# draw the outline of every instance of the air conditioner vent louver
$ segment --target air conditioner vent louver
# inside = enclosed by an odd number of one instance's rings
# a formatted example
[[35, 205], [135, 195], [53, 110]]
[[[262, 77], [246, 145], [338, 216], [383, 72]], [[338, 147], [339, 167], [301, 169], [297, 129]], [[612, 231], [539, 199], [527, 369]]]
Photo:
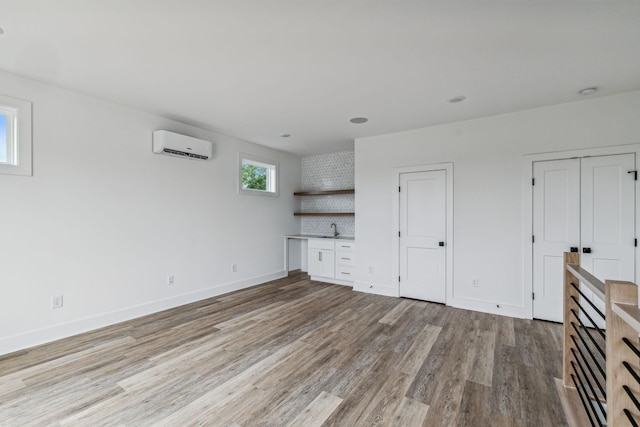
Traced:
[[163, 130], [153, 131], [153, 150], [155, 153], [184, 158], [202, 160], [208, 160], [212, 155], [212, 146], [211, 142]]
[[209, 158], [206, 156], [197, 154], [175, 150], [167, 148], [163, 148], [163, 153], [186, 157], [198, 159], [206, 160]]

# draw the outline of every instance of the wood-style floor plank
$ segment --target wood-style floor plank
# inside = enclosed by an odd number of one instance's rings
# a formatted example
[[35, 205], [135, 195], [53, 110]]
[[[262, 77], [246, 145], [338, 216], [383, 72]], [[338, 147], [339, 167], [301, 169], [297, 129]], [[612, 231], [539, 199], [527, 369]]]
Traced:
[[395, 324], [412, 305], [412, 301], [408, 300], [404, 300], [398, 304], [395, 307], [379, 320], [379, 322], [391, 325]]
[[342, 401], [342, 399], [332, 395], [323, 391], [287, 426], [290, 427], [320, 427], [328, 417], [337, 407]]
[[476, 337], [476, 346], [474, 350], [474, 357], [470, 369], [468, 379], [477, 383], [491, 387], [492, 383], [494, 355], [495, 350], [496, 334], [495, 332], [484, 330], [478, 330]]
[[423, 426], [429, 407], [428, 405], [414, 400], [405, 396], [399, 404], [393, 417], [388, 422], [383, 424], [385, 426]]
[[554, 381], [561, 373], [561, 326], [553, 323], [515, 319], [467, 311], [430, 303], [353, 292], [349, 288], [310, 280], [300, 273], [263, 285], [179, 307], [0, 357], [0, 425], [9, 427], [110, 425], [117, 426], [344, 426], [566, 426]]

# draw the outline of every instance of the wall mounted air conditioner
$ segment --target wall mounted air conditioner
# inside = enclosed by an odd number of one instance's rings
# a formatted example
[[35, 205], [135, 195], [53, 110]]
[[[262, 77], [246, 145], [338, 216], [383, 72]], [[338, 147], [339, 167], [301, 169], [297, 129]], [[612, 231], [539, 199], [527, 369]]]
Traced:
[[211, 142], [187, 136], [164, 130], [158, 130], [153, 132], [153, 152], [155, 153], [192, 159], [207, 160], [212, 157], [212, 146]]

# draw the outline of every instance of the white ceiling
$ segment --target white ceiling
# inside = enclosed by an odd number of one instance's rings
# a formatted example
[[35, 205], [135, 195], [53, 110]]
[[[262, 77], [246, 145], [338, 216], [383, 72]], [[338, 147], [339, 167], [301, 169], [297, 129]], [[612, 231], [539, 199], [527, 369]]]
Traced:
[[[6, 31], [0, 38], [0, 69], [145, 110], [211, 130], [302, 155], [351, 149], [354, 138], [370, 136], [578, 100], [577, 90], [598, 85], [597, 97], [640, 89], [640, 1], [570, 0], [438, 0], [107, 0], [0, 0], [0, 26]], [[367, 116], [371, 121], [362, 125], [350, 124], [350, 117]], [[468, 97], [464, 103], [452, 104], [446, 101], [459, 94]], [[293, 134], [289, 139], [279, 137], [283, 133]]]

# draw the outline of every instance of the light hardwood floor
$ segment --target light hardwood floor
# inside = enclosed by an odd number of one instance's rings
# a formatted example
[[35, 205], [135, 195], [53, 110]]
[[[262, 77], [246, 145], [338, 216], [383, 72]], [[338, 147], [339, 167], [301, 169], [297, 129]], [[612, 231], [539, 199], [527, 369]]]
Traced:
[[0, 357], [0, 426], [60, 425], [171, 426], [211, 425], [218, 426], [555, 426], [566, 425], [553, 378], [561, 376], [561, 326], [552, 323], [514, 319], [446, 307], [442, 305], [352, 292], [350, 288], [311, 281], [303, 273], [242, 291], [184, 306], [35, 348]]

